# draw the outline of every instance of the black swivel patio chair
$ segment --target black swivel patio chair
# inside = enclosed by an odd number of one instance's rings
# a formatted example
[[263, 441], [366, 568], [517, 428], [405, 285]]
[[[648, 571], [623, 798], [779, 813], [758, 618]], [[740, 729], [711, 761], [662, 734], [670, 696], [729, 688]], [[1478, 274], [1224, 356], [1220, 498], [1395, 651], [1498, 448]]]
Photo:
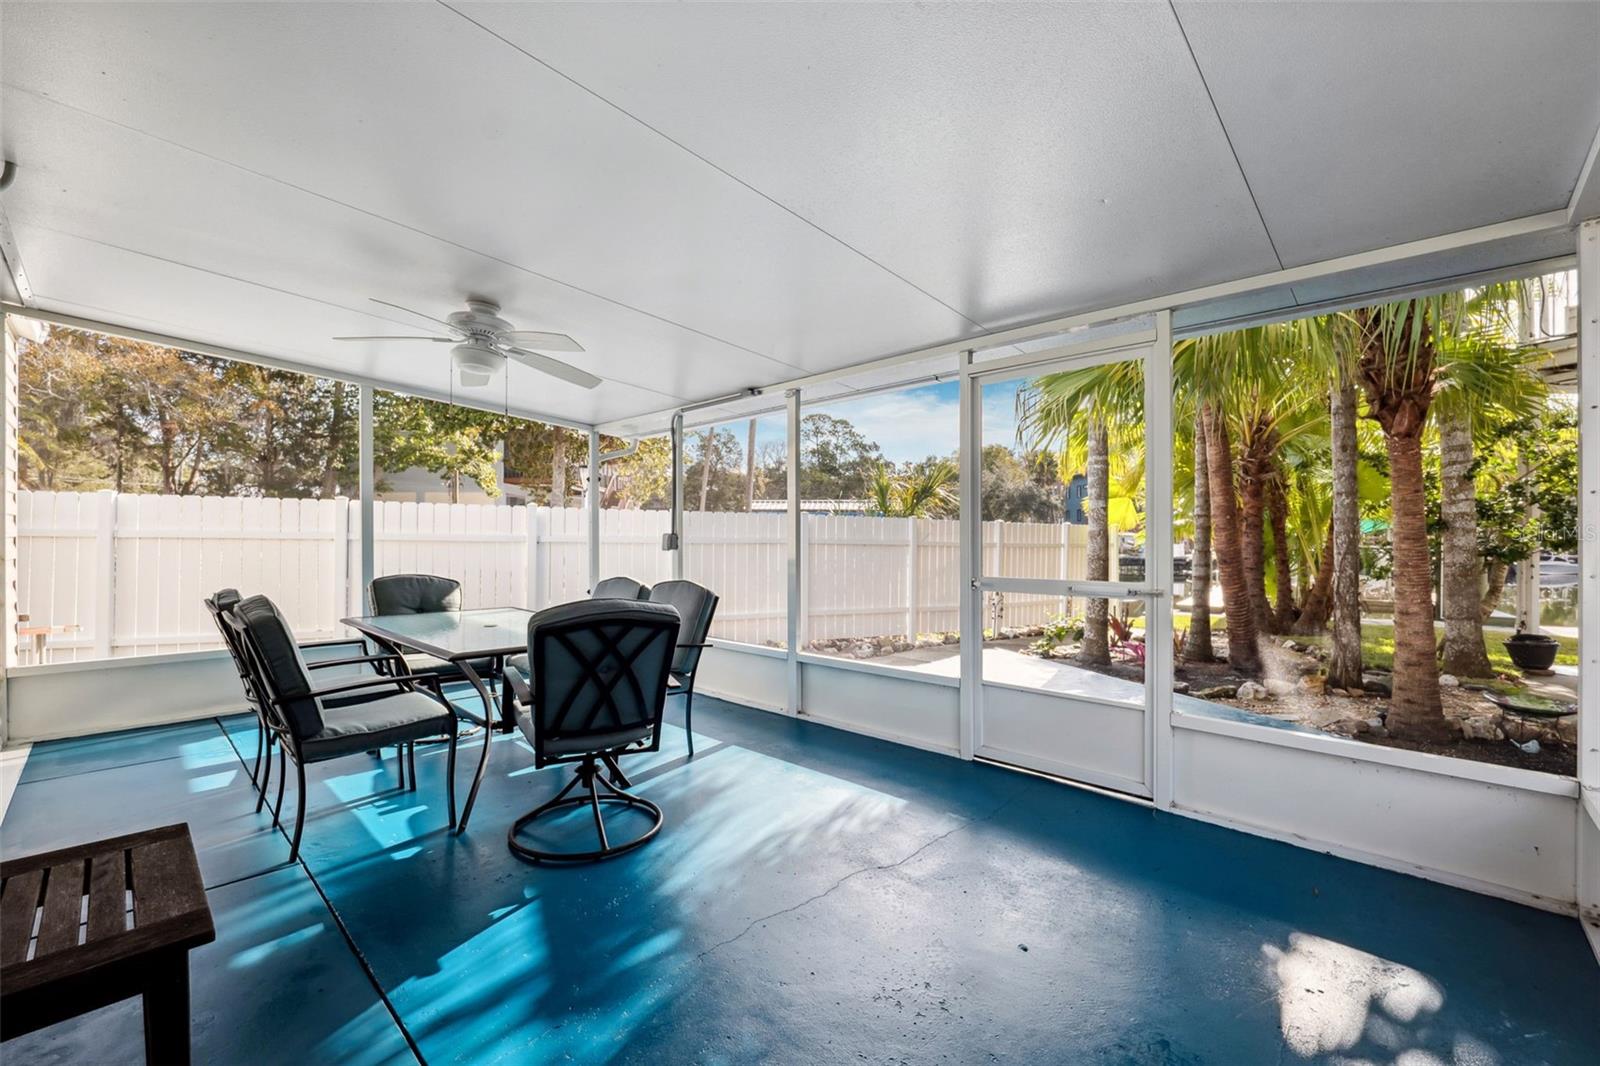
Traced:
[[[257, 811], [263, 806], [271, 772], [271, 756], [276, 737], [267, 726], [260, 702], [252, 684], [247, 653], [240, 643], [239, 634], [224, 616], [236, 607], [242, 598], [237, 589], [223, 588], [202, 601], [218, 628], [237, 673], [247, 702], [256, 716], [257, 733], [256, 754], [251, 773], [252, 784], [258, 791]], [[339, 658], [308, 661], [308, 668], [314, 670], [379, 663], [388, 657], [371, 655], [365, 641], [359, 638], [333, 638], [322, 640], [298, 642], [301, 651], [343, 647], [354, 649], [359, 654]]]
[[670, 694], [684, 696], [685, 729], [689, 756], [694, 754], [692, 726], [692, 701], [697, 670], [703, 650], [709, 646], [708, 635], [719, 600], [718, 596], [705, 587], [687, 580], [671, 580], [656, 584], [649, 591], [649, 602], [668, 604], [676, 609], [682, 621], [670, 677]]
[[[591, 591], [590, 596], [591, 600], [614, 599], [629, 601], [640, 601], [649, 599], [650, 588], [628, 576], [615, 576], [600, 579]], [[525, 678], [529, 671], [528, 656], [524, 653], [506, 658], [505, 666], [520, 672]]]
[[[306, 807], [305, 765], [392, 745], [404, 747], [410, 755], [410, 789], [416, 790], [415, 741], [444, 735], [448, 743], [446, 783], [450, 828], [456, 825], [454, 786], [457, 736], [455, 708], [444, 697], [439, 679], [430, 675], [366, 676], [317, 687], [283, 616], [267, 597], [253, 595], [222, 616], [234, 629], [249, 665], [250, 680], [268, 725], [280, 746], [280, 761], [285, 754], [295, 766], [299, 796], [289, 862], [297, 860]], [[280, 774], [278, 805], [281, 809], [284, 772]]]
[[[506, 679], [518, 693], [517, 724], [533, 749], [536, 768], [557, 764], [576, 764], [573, 779], [552, 799], [517, 819], [508, 832], [508, 847], [518, 857], [531, 862], [589, 862], [612, 857], [644, 844], [658, 832], [664, 819], [658, 806], [625, 790], [631, 786], [616, 760], [629, 753], [660, 750], [660, 729], [679, 624], [676, 611], [669, 605], [601, 598], [565, 604], [536, 613], [527, 625], [531, 677], [509, 670]], [[591, 851], [563, 852], [536, 849], [517, 839], [520, 830], [548, 813], [586, 804], [591, 807], [600, 847]], [[601, 805], [622, 805], [650, 815], [650, 828], [622, 844], [610, 842]], [[581, 794], [568, 795], [581, 785]]]

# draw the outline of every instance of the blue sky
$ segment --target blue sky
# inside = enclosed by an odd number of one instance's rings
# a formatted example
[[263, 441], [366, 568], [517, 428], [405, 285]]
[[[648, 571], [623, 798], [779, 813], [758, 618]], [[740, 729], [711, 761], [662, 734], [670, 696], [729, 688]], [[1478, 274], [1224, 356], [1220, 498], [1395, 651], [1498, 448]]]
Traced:
[[[958, 447], [959, 387], [955, 380], [895, 391], [876, 393], [862, 398], [835, 400], [805, 409], [805, 413], [824, 413], [850, 421], [865, 437], [876, 442], [888, 460], [898, 463], [954, 454]], [[983, 388], [984, 438], [987, 443], [1013, 444], [1016, 427], [1014, 404], [1018, 380], [989, 384]], [[786, 436], [782, 415], [763, 416], [757, 423], [758, 448], [770, 442], [781, 444]]]

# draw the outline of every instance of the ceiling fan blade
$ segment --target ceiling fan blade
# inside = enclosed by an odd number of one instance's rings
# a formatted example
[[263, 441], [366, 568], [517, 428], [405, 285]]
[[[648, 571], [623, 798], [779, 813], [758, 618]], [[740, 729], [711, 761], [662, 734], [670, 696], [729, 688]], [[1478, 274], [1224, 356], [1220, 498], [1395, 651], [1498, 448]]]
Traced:
[[593, 389], [601, 384], [602, 379], [586, 372], [538, 353], [515, 347], [503, 349], [507, 356], [533, 369], [550, 375], [586, 389]]
[[444, 327], [456, 333], [460, 332], [457, 328], [448, 322], [391, 302], [373, 298], [368, 299], [377, 304], [399, 310]]
[[383, 335], [381, 336], [342, 336], [331, 338], [337, 341], [375, 341], [398, 340], [422, 340], [447, 343], [458, 343], [458, 338], [417, 335]]
[[558, 333], [527, 330], [507, 330], [497, 336], [514, 344], [545, 351], [574, 352], [581, 352], [585, 351], [582, 345], [568, 335]]

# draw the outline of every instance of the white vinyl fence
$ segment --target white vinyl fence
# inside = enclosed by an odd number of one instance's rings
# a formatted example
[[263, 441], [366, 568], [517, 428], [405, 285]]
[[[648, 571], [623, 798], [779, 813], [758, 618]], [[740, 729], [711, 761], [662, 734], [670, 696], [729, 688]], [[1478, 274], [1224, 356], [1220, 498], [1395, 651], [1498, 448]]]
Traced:
[[[220, 644], [201, 599], [224, 586], [273, 597], [302, 638], [340, 635], [339, 618], [362, 611], [359, 578], [360, 511], [357, 501], [204, 497], [26, 491], [19, 493], [18, 599], [25, 626], [49, 626], [44, 657], [55, 662], [209, 649]], [[375, 507], [375, 573], [429, 572], [459, 579], [467, 606], [509, 605], [536, 608], [583, 597], [587, 587], [586, 523], [583, 510], [381, 501]], [[802, 524], [805, 553], [803, 600], [808, 640], [955, 631], [959, 596], [959, 534], [957, 521], [808, 514]], [[713, 635], [734, 642], [781, 644], [786, 636], [786, 546], [784, 513], [686, 513], [683, 573], [722, 596]], [[1081, 525], [984, 523], [986, 573], [1059, 578], [1084, 571], [1086, 530]], [[629, 575], [649, 585], [671, 577], [671, 557], [659, 547], [671, 520], [666, 511], [602, 511], [600, 573]], [[997, 622], [1011, 627], [1038, 624], [1061, 611], [1059, 599], [1011, 596]], [[17, 662], [35, 661], [35, 638], [18, 637]]]

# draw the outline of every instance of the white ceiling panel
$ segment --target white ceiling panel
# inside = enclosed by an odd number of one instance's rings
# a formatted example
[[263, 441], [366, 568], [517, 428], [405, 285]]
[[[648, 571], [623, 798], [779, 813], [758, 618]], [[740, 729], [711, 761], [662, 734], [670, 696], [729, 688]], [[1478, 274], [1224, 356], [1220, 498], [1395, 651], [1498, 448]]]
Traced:
[[750, 4], [716, 5], [466, 3], [461, 9], [511, 41], [986, 326], [998, 326], [1276, 269], [1265, 235], [1171, 13], [1166, 6], [1080, 3], [1050, 5]]
[[376, 217], [453, 242], [807, 370], [937, 338], [959, 337], [971, 324], [903, 281], [439, 5], [14, 5], [6, 8], [5, 81], [18, 92], [44, 96]]
[[[449, 394], [452, 389], [440, 345], [387, 347], [347, 345], [333, 358], [326, 338], [360, 323], [371, 329], [373, 318], [273, 290], [244, 285], [232, 279], [63, 234], [20, 226], [17, 235], [40, 253], [28, 270], [44, 309], [224, 347], [235, 347], [239, 337], [270, 335], [278, 340], [271, 350], [255, 349], [254, 353], [391, 383], [400, 390], [414, 389], [436, 396]], [[551, 416], [580, 423], [595, 423], [611, 405], [646, 411], [659, 406], [659, 395], [618, 381], [589, 392], [512, 364], [508, 405], [517, 413]], [[453, 388], [456, 395], [499, 408], [508, 398], [499, 380], [494, 386], [472, 389]], [[173, 292], [184, 293], [180, 319], [165, 317], [159, 310], [170, 306]]]
[[[445, 382], [439, 350], [332, 345], [330, 335], [411, 329], [402, 314], [372, 309], [370, 295], [445, 315], [470, 292], [498, 299], [518, 326], [573, 333], [606, 384], [587, 394], [516, 367], [510, 381], [512, 406], [573, 420], [610, 422], [1013, 325], [1237, 279], [1293, 265], [1564, 207], [1600, 116], [1600, 4], [1186, 4], [1108, 4], [195, 4], [0, 4], [0, 147], [20, 168], [2, 203], [41, 305], [435, 391]], [[1241, 313], [1332, 288], [1238, 296]], [[1414, 263], [1381, 274], [1401, 284]]]
[[[231, 279], [229, 300], [250, 301], [263, 289], [343, 312], [336, 334], [429, 333], [407, 315], [370, 303], [373, 295], [442, 318], [472, 292], [497, 300], [516, 326], [572, 333], [589, 351], [566, 358], [608, 380], [582, 406], [607, 411], [614, 400], [654, 392], [654, 408], [673, 404], [710, 387], [728, 391], [793, 372], [782, 364], [635, 312], [461, 248], [303, 194], [267, 179], [25, 94], [17, 94], [8, 110], [22, 119], [15, 141], [22, 154], [41, 163], [7, 195], [7, 214], [26, 230], [52, 231]], [[332, 342], [332, 333], [291, 345], [270, 330], [212, 342], [344, 368], [364, 346]], [[152, 307], [129, 307], [130, 312], [183, 324], [200, 296], [185, 289], [171, 289]], [[418, 342], [373, 347], [399, 359], [447, 356], [442, 346]], [[534, 393], [516, 398], [525, 407], [572, 419], [570, 410], [537, 407], [552, 398], [529, 376]], [[36, 283], [42, 299], [73, 299], [75, 279], [57, 274], [59, 289]], [[28, 244], [29, 274], [47, 270], [49, 250]], [[215, 288], [207, 288], [206, 301], [218, 299]]]
[[1285, 266], [1293, 266], [1566, 207], [1600, 116], [1600, 3], [1177, 3], [1178, 12]]

